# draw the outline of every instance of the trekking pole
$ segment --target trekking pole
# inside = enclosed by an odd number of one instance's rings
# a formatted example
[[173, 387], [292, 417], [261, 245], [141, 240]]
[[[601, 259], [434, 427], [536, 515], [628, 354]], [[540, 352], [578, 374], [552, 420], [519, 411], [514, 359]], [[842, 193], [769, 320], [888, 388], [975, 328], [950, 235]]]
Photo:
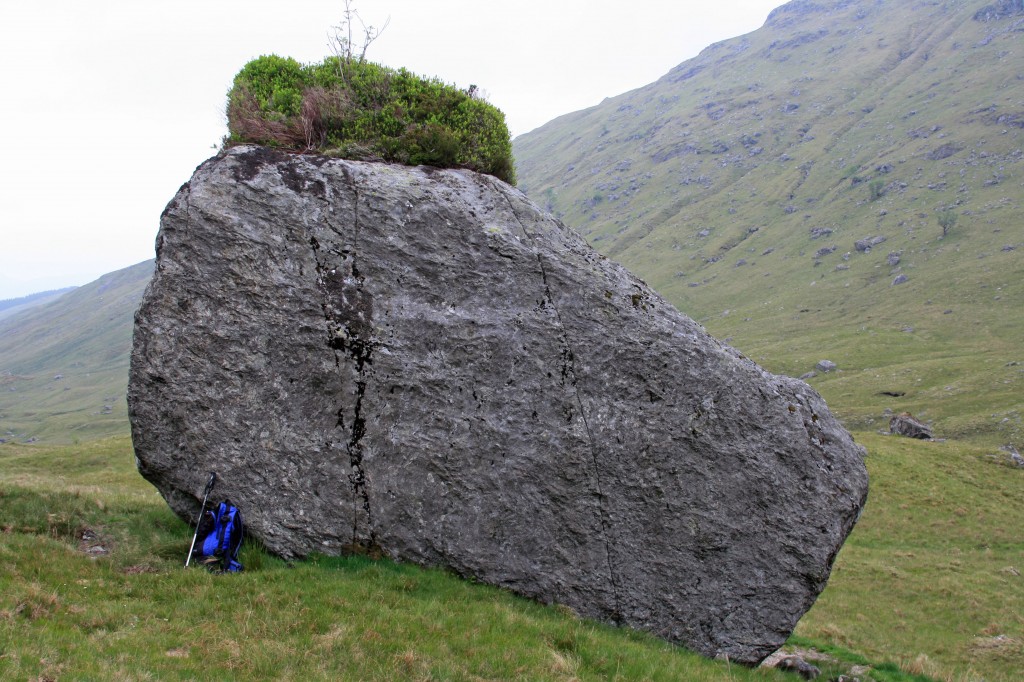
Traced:
[[199, 516], [197, 520], [197, 524], [196, 529], [185, 564], [186, 569], [189, 565], [191, 557], [193, 553], [198, 534], [199, 526], [202, 520], [203, 515], [208, 498], [214, 486], [216, 478], [215, 472], [211, 472], [210, 477], [206, 485], [204, 492], [204, 496]]

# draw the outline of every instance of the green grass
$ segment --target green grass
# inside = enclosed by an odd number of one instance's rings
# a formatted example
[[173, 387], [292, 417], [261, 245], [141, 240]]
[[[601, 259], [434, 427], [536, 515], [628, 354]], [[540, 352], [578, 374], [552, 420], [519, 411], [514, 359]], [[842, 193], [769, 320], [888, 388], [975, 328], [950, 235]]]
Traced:
[[[181, 565], [192, 534], [134, 469], [129, 440], [118, 437], [71, 446], [0, 445], [0, 677], [7, 679], [230, 679], [609, 680], [781, 680], [793, 677], [709, 661], [641, 634], [580, 620], [565, 608], [542, 606], [491, 587], [464, 581], [443, 571], [357, 557], [315, 559], [290, 565], [269, 555], [251, 540], [243, 547], [244, 574], [219, 577]], [[1024, 665], [1024, 545], [1019, 530], [1024, 522], [1024, 471], [1011, 469], [972, 446], [955, 443], [927, 443], [863, 433], [857, 438], [868, 447], [872, 489], [867, 509], [841, 553], [828, 588], [799, 625], [790, 645], [830, 656], [816, 663], [828, 677], [865, 665], [862, 681], [967, 680], [1011, 681]]]
[[866, 511], [838, 557], [828, 588], [797, 628], [796, 635], [813, 641], [855, 650], [870, 658], [894, 660], [906, 668], [950, 680], [1015, 680], [1024, 668], [1024, 557], [1024, 470], [1013, 469], [988, 455], [988, 449], [952, 442], [925, 442], [872, 434], [858, 434], [858, 440], [869, 449], [868, 465], [872, 486]]
[[[154, 489], [134, 471], [129, 440], [119, 437], [71, 446], [47, 447], [6, 444], [0, 450], [0, 676], [4, 679], [137, 679], [565, 680], [787, 680], [793, 676], [710, 661], [642, 634], [578, 619], [566, 608], [536, 604], [491, 587], [465, 581], [443, 571], [357, 557], [312, 559], [290, 565], [265, 553], [257, 543], [247, 541], [243, 551], [244, 574], [218, 576], [182, 565], [192, 530], [171, 513]], [[988, 520], [1003, 504], [1010, 508], [1006, 522], [1020, 524], [1023, 506], [1006, 468], [955, 449], [950, 455], [936, 445], [869, 437], [874, 485], [869, 509], [840, 556], [837, 573], [820, 601], [800, 625], [793, 646], [826, 653], [830, 660], [816, 662], [826, 676], [837, 676], [858, 665], [870, 668], [860, 679], [881, 682], [975, 679], [967, 671], [976, 671], [988, 680], [1008, 680], [1021, 659], [1011, 646], [985, 648], [1000, 635], [1021, 641], [1021, 580], [999, 570], [1020, 560], [1021, 546], [1010, 530], [991, 534]], [[967, 514], [936, 512], [936, 525], [908, 517], [899, 507], [900, 500], [944, 510], [943, 486], [973, 511]], [[943, 523], [960, 523], [971, 530], [949, 547], [940, 540]], [[919, 470], [921, 456], [940, 460], [920, 481], [906, 473]], [[953, 599], [949, 594], [954, 576], [973, 576]], [[962, 482], [964, 489], [947, 485], [946, 477]]]
[[361, 558], [320, 558], [290, 565], [268, 555], [250, 541], [243, 550], [244, 574], [217, 576], [181, 565], [191, 538], [190, 529], [171, 513], [153, 489], [133, 471], [130, 443], [122, 437], [75, 446], [51, 447], [4, 445], [0, 455], [0, 679], [176, 680], [181, 679], [508, 680], [784, 680], [782, 673], [752, 670], [707, 660], [646, 636], [577, 619], [567, 610], [526, 601], [501, 590], [464, 581], [445, 572]]

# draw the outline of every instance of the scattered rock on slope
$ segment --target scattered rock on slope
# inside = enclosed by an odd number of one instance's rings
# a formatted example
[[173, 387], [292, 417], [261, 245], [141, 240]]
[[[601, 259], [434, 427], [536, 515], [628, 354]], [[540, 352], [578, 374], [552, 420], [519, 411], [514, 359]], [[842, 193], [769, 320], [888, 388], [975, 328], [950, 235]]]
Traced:
[[873, 247], [885, 242], [887, 238], [881, 235], [872, 237], [856, 240], [854, 244], [855, 248], [858, 252], [866, 253], [870, 251]]
[[584, 616], [636, 627], [704, 653], [754, 665], [779, 646], [824, 587], [834, 558], [862, 508], [868, 489], [862, 453], [810, 386], [770, 374], [711, 337], [620, 266], [599, 256], [580, 238], [501, 181], [466, 171], [403, 167], [282, 154], [242, 146], [205, 162], [167, 207], [158, 238], [158, 267], [137, 316], [129, 389], [130, 415], [139, 468], [182, 518], [195, 517], [207, 471], [219, 472], [218, 493], [240, 504], [250, 531], [272, 551], [287, 557], [374, 549], [396, 560], [441, 566], [535, 599], [569, 605]]
[[890, 431], [892, 434], [899, 435], [911, 438], [924, 439], [929, 439], [933, 437], [933, 433], [931, 427], [917, 419], [907, 411], [893, 416], [890, 420]]
[[988, 5], [977, 11], [973, 18], [977, 21], [985, 22], [992, 21], [1021, 14], [1024, 14], [1024, 7], [1022, 7], [1020, 0], [998, 0], [992, 5]]

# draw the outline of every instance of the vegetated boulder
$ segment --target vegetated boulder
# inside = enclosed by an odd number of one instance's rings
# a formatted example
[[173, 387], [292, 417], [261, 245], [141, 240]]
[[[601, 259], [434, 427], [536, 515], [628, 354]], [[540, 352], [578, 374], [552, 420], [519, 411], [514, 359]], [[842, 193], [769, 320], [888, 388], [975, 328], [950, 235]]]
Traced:
[[931, 427], [912, 416], [908, 411], [892, 416], [890, 420], [890, 433], [910, 438], [925, 439], [929, 439], [933, 437], [933, 433]]
[[640, 281], [502, 181], [465, 170], [437, 170], [294, 155], [238, 146], [203, 164], [169, 204], [161, 220], [156, 272], [137, 315], [128, 395], [138, 468], [183, 519], [194, 520], [208, 471], [219, 475], [216, 493], [242, 508], [250, 534], [284, 557], [363, 552], [450, 570], [542, 601], [566, 604], [585, 616], [642, 629], [709, 655], [754, 664], [780, 646], [826, 584], [833, 560], [863, 507], [868, 483], [863, 454], [814, 390], [799, 380], [772, 375], [716, 340]]

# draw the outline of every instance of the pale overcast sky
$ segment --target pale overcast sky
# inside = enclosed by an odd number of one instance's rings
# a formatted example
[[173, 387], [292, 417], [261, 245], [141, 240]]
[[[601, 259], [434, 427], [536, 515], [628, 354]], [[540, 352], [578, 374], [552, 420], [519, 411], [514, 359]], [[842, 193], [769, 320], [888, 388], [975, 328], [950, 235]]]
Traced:
[[[0, 177], [0, 299], [92, 281], [99, 276], [152, 257], [160, 212], [200, 162], [212, 155], [226, 131], [223, 103], [233, 76], [250, 58], [273, 53], [312, 63], [328, 55], [327, 34], [341, 21], [341, 0], [0, 0], [0, 59], [3, 65], [2, 158]], [[504, 0], [355, 0], [354, 6], [368, 25], [391, 24], [370, 48], [366, 58], [465, 87], [477, 84], [505, 114], [513, 135], [523, 134], [554, 118], [652, 82], [711, 43], [756, 30], [783, 0], [692, 1], [688, 0]]]

